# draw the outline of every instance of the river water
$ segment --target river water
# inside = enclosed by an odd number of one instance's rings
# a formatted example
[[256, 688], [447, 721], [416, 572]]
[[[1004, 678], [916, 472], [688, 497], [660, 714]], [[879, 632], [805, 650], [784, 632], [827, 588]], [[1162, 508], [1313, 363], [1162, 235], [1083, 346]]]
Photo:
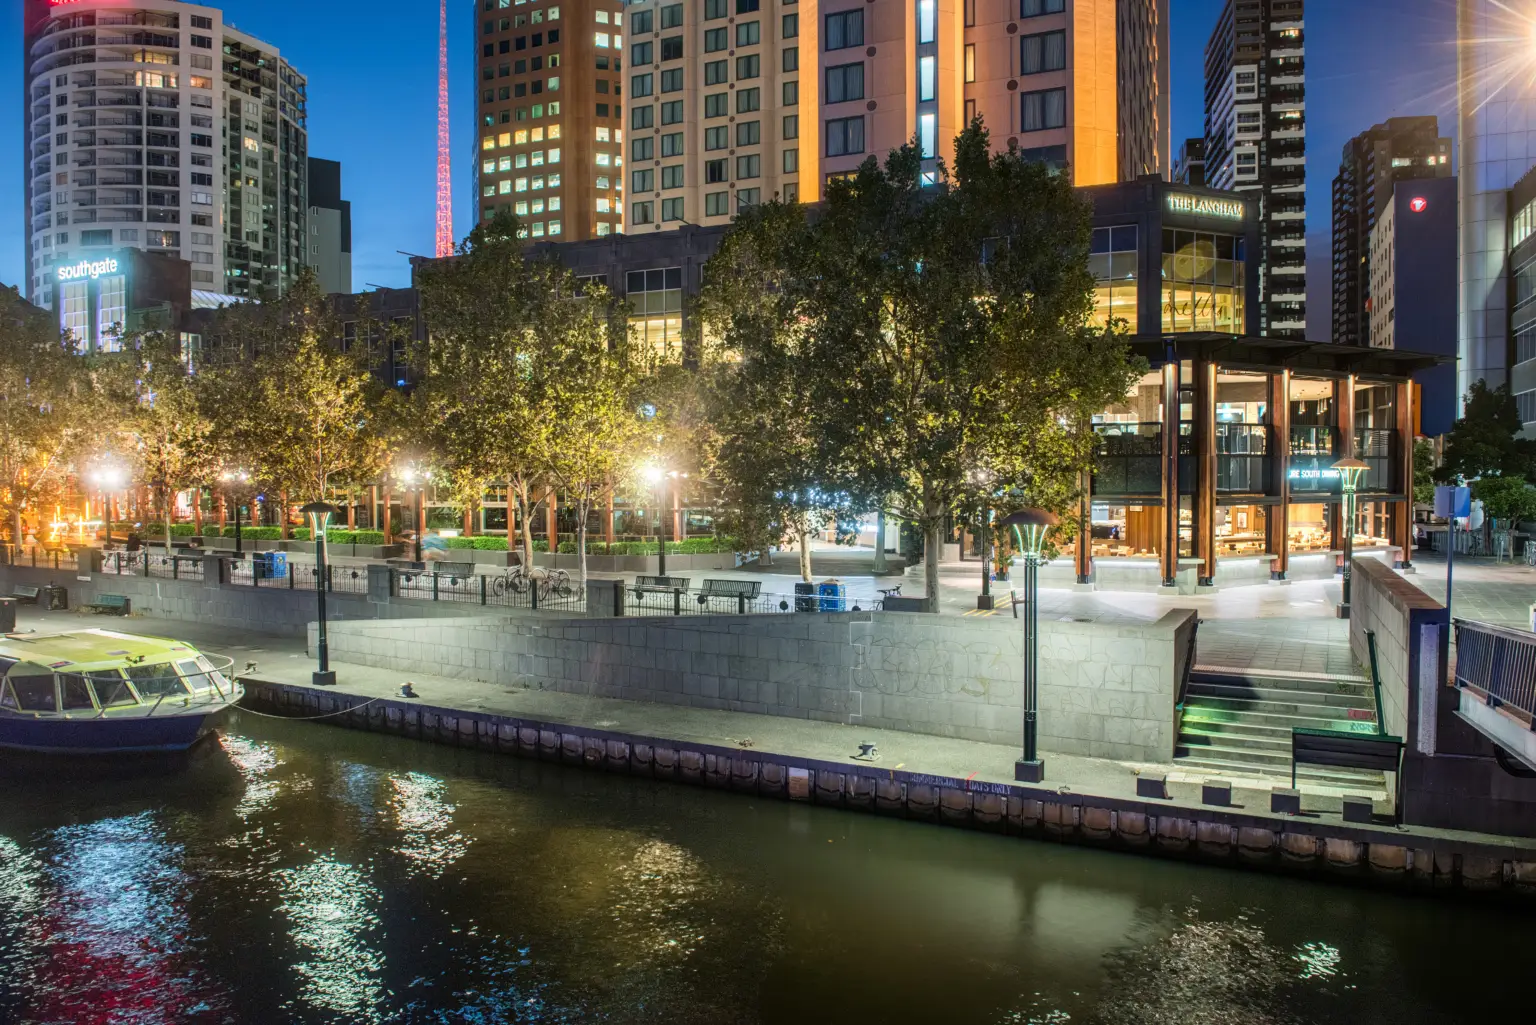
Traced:
[[1525, 1016], [1532, 917], [1528, 911], [1411, 897], [947, 829], [720, 793], [237, 713], [221, 737], [180, 766], [100, 769], [70, 778], [52, 766], [7, 767], [0, 810], [0, 1023], [181, 1023], [883, 1023], [1428, 1023], [1514, 1021]]

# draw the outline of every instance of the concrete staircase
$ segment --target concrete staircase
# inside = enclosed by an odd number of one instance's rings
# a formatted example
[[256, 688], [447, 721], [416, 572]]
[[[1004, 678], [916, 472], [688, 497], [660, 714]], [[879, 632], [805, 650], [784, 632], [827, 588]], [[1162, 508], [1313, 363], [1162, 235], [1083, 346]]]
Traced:
[[[1190, 676], [1173, 768], [1207, 773], [1215, 777], [1262, 778], [1289, 783], [1291, 776], [1291, 732], [1292, 728], [1349, 729], [1376, 721], [1371, 683], [1361, 677], [1311, 678], [1274, 673], [1197, 667]], [[1381, 772], [1338, 767], [1303, 765], [1297, 767], [1296, 782], [1360, 793], [1385, 790], [1385, 780]]]

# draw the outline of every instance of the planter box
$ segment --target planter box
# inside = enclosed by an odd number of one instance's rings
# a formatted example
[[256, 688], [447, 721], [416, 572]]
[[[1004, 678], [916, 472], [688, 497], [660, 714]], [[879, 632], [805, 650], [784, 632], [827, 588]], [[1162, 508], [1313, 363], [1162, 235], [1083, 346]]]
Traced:
[[[335, 547], [337, 554], [347, 554], [361, 558], [380, 560], [401, 557], [404, 546], [400, 544], [374, 545], [355, 544]], [[340, 550], [345, 548], [350, 549], [347, 553]]]
[[449, 549], [447, 561], [467, 561], [479, 566], [487, 566], [505, 568], [518, 564], [520, 560], [520, 553], [509, 551], [462, 549]]
[[[638, 556], [587, 555], [587, 567], [590, 572], [611, 573], [656, 573], [659, 555], [653, 554]], [[679, 571], [695, 572], [734, 569], [736, 565], [735, 553], [720, 553], [704, 555], [686, 555], [669, 553], [666, 559], [668, 572]], [[559, 568], [574, 572], [580, 565], [580, 556], [575, 553], [536, 553], [534, 555], [534, 566], [546, 568]]]

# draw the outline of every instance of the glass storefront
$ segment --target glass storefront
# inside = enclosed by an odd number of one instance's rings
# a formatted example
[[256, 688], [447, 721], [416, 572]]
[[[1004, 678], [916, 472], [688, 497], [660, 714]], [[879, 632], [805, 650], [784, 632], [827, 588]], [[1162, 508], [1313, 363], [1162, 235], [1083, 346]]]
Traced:
[[1092, 554], [1096, 557], [1155, 557], [1159, 554], [1163, 520], [1161, 505], [1121, 505], [1096, 503], [1092, 507]]
[[1267, 507], [1260, 505], [1241, 505], [1237, 506], [1218, 506], [1215, 515], [1216, 552], [1218, 557], [1253, 556], [1265, 553], [1266, 547]]
[[1108, 228], [1097, 228], [1093, 230], [1090, 252], [1090, 269], [1095, 279], [1095, 306], [1091, 321], [1098, 326], [1106, 326], [1112, 318], [1123, 321], [1129, 335], [1138, 331], [1137, 290], [1138, 231], [1135, 225]]
[[1245, 330], [1245, 240], [1239, 236], [1170, 228], [1163, 229], [1162, 263], [1162, 332], [1167, 333], [1205, 331], [1241, 333]]
[[1328, 515], [1330, 504], [1320, 503], [1292, 503], [1289, 508], [1289, 550], [1293, 553], [1326, 552], [1332, 549]]

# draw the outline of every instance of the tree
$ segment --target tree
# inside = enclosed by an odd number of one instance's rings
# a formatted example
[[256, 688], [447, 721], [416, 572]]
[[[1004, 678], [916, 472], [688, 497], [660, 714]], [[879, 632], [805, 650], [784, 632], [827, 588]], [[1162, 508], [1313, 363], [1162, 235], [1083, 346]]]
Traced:
[[205, 404], [199, 392], [199, 382], [180, 347], [179, 340], [159, 331], [131, 339], [114, 369], [115, 392], [120, 402], [127, 443], [124, 447], [134, 467], [134, 475], [153, 494], [169, 545], [170, 525], [174, 515], [175, 495], [189, 487], [210, 484], [217, 475], [218, 462], [213, 440], [213, 423], [206, 413]]
[[1484, 381], [1476, 381], [1465, 397], [1464, 412], [1446, 435], [1442, 463], [1436, 472], [1436, 479], [1442, 483], [1458, 483], [1492, 475], [1522, 476], [1527, 479], [1536, 479], [1536, 441], [1519, 437], [1523, 425], [1513, 396], [1507, 387], [1489, 388]]
[[417, 391], [436, 456], [450, 473], [465, 480], [505, 480], [521, 525], [524, 564], [533, 563], [529, 521], [551, 483], [549, 456], [565, 407], [559, 383], [566, 370], [561, 362], [566, 353], [585, 344], [578, 336], [595, 329], [590, 306], [581, 295], [578, 280], [552, 257], [527, 258], [515, 219], [504, 212], [478, 227], [459, 245], [456, 257], [426, 266], [418, 279], [429, 338], [417, 361], [424, 371]]
[[1436, 471], [1434, 445], [1429, 439], [1419, 438], [1414, 444], [1413, 503], [1421, 505], [1431, 505], [1434, 499], [1435, 475]]
[[1139, 370], [1117, 333], [1089, 326], [1093, 281], [1086, 263], [1091, 230], [1090, 208], [1073, 193], [1069, 179], [1012, 152], [991, 155], [987, 132], [978, 118], [956, 139], [954, 175], [940, 165], [937, 185], [925, 186], [920, 155], [911, 144], [891, 153], [883, 168], [871, 157], [851, 180], [831, 182], [822, 214], [802, 227], [790, 216], [773, 214], [774, 238], [760, 253], [785, 297], [777, 303], [800, 324], [796, 349], [784, 367], [816, 449], [805, 470], [827, 490], [846, 491], [855, 503], [878, 503], [921, 529], [925, 538], [925, 581], [930, 608], [937, 609], [939, 551], [947, 517], [976, 494], [972, 473], [1031, 504], [1063, 506], [1092, 455], [1092, 433], [1082, 428], [1096, 411], [1124, 395]]
[[97, 395], [88, 364], [61, 334], [54, 318], [24, 302], [15, 288], [0, 289], [0, 508], [14, 544], [20, 545], [24, 537], [22, 514], [40, 507], [60, 492], [70, 468], [70, 460], [91, 437], [92, 426], [100, 422], [93, 414]]
[[549, 431], [546, 468], [550, 481], [575, 511], [580, 576], [585, 581], [587, 570], [587, 524], [592, 509], [608, 494], [634, 478], [636, 457], [645, 430], [636, 390], [640, 370], [630, 349], [624, 323], [606, 288], [590, 285], [580, 301], [565, 300], [566, 329], [546, 335], [546, 339], [560, 348], [544, 357], [562, 368], [550, 381], [548, 400], [558, 412]]
[[1523, 477], [1516, 475], [1485, 476], [1471, 483], [1471, 496], [1483, 503], [1485, 513], [1491, 519], [1510, 526], [1516, 526], [1522, 520], [1536, 518], [1536, 492]]
[[[340, 321], [328, 296], [321, 292], [312, 271], [306, 268], [293, 288], [273, 302], [240, 304], [222, 309], [215, 331], [218, 341], [201, 373], [206, 374], [205, 406], [224, 444], [223, 458], [247, 464], [256, 480], [299, 501], [326, 500], [333, 489], [372, 480], [383, 467], [391, 442], [385, 397], [374, 373], [368, 345], [344, 343]], [[359, 331], [359, 339], [375, 333]]]

